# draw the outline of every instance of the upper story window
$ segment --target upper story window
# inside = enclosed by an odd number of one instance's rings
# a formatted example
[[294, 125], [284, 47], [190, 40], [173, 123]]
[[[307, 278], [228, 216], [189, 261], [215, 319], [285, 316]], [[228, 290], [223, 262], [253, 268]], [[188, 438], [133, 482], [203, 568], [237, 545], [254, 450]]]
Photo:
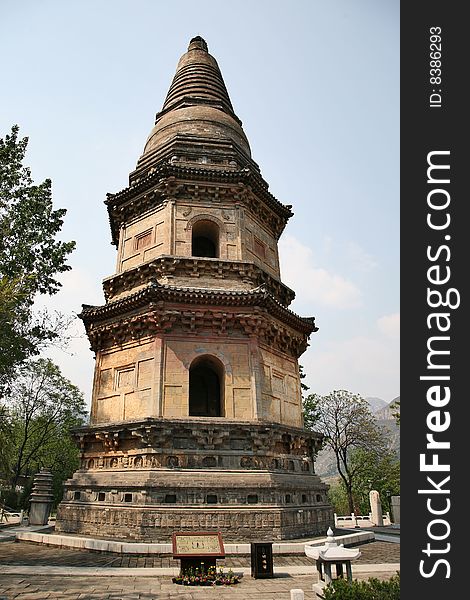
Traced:
[[194, 223], [192, 230], [192, 256], [198, 257], [215, 258], [219, 257], [219, 228], [216, 223], [208, 220], [201, 220]]
[[143, 232], [134, 237], [134, 251], [138, 251], [152, 244], [152, 232], [153, 234], [152, 228], [148, 230]]
[[265, 244], [258, 239], [259, 238], [254, 237], [253, 244], [253, 249], [256, 255], [264, 260], [266, 259], [266, 248]]

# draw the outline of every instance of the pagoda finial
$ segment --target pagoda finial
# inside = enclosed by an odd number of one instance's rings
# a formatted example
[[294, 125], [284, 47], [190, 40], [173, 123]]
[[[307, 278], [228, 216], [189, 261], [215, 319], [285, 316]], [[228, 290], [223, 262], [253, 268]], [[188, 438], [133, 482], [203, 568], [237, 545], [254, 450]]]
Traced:
[[190, 51], [196, 49], [202, 50], [206, 52], [208, 52], [208, 46], [205, 40], [200, 36], [197, 36], [191, 39], [188, 47], [188, 51]]

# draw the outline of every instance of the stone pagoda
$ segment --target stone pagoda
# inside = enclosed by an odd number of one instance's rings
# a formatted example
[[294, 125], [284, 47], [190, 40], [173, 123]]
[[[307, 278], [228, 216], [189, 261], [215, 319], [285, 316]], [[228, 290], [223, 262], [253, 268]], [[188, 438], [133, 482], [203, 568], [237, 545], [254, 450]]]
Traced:
[[240, 119], [236, 116], [216, 60], [208, 52], [206, 41], [196, 36], [180, 60], [165, 101], [126, 188], [106, 198], [113, 244], [117, 247], [117, 272], [103, 281], [106, 304], [98, 306], [83, 305], [81, 316], [96, 359], [90, 425], [75, 431], [81, 454], [80, 468], [66, 484], [64, 498], [58, 509], [56, 530], [110, 538], [168, 542], [173, 531], [221, 531], [225, 541], [278, 540], [325, 533], [334, 520], [325, 485], [314, 472], [314, 458], [322, 437], [303, 428], [298, 357], [305, 351], [310, 333], [317, 331], [313, 318], [300, 317], [288, 308], [295, 293], [281, 282], [277, 242], [292, 212], [268, 191], [268, 186], [253, 158]]

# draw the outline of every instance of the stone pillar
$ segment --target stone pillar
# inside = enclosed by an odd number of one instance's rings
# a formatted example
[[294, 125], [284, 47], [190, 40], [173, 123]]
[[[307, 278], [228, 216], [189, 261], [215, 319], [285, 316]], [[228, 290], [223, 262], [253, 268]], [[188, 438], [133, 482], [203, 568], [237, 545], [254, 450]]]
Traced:
[[375, 490], [371, 490], [369, 494], [370, 503], [371, 507], [371, 520], [374, 525], [379, 526], [383, 526], [383, 517], [380, 496], [379, 492]]
[[391, 502], [392, 522], [395, 524], [400, 524], [400, 496], [391, 496]]
[[46, 469], [42, 469], [39, 473], [35, 475], [33, 483], [33, 488], [30, 499], [29, 525], [47, 525], [53, 499], [52, 488], [52, 482], [53, 476], [51, 472]]

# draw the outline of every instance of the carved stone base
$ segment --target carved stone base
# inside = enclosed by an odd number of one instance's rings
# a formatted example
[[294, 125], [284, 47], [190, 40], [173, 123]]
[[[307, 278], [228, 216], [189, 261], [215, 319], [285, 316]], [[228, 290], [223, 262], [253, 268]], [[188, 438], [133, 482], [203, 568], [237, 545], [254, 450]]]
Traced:
[[155, 508], [121, 507], [109, 506], [105, 509], [98, 505], [74, 506], [68, 503], [61, 505], [56, 531], [112, 539], [130, 540], [148, 543], [159, 542], [170, 543], [173, 531], [220, 531], [225, 542], [273, 541], [323, 535], [331, 523], [331, 510], [327, 507], [294, 507], [289, 509], [272, 507], [225, 507], [220, 505], [211, 510], [199, 507]]
[[77, 434], [82, 446], [81, 469], [67, 482], [63, 501], [58, 508], [56, 531], [109, 538], [153, 542], [170, 541], [173, 531], [221, 531], [225, 541], [281, 540], [323, 534], [333, 523], [333, 511], [327, 500], [327, 487], [313, 471], [313, 455], [318, 435], [303, 430], [269, 423], [241, 423], [206, 418], [202, 419], [149, 419], [144, 422], [117, 424], [107, 428], [96, 426], [79, 430]]

